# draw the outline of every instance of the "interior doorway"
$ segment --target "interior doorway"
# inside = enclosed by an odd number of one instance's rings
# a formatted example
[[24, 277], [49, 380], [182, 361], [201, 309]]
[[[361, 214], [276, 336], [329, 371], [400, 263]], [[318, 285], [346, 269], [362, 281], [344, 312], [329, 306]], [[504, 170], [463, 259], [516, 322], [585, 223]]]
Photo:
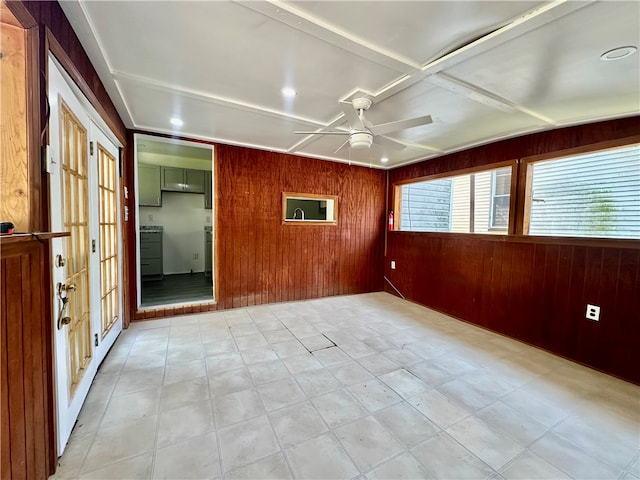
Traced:
[[137, 255], [138, 309], [154, 309], [167, 306], [206, 303], [214, 302], [213, 207], [213, 146], [147, 135], [137, 134], [135, 138], [135, 155], [137, 195], [136, 235]]

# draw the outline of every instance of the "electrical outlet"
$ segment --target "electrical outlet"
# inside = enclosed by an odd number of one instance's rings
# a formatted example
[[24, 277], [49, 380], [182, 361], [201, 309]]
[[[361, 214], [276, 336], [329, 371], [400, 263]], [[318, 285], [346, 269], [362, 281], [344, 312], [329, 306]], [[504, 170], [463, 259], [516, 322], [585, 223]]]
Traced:
[[199, 258], [199, 254], [198, 253], [194, 253], [193, 255], [193, 259], [196, 260]]
[[154, 219], [153, 214], [149, 214], [148, 217], [148, 219], [151, 223]]
[[585, 318], [594, 321], [599, 321], [600, 311], [600, 307], [595, 305], [589, 304], [587, 304]]
[[396, 268], [396, 263], [395, 261], [391, 261], [391, 269], [395, 270]]

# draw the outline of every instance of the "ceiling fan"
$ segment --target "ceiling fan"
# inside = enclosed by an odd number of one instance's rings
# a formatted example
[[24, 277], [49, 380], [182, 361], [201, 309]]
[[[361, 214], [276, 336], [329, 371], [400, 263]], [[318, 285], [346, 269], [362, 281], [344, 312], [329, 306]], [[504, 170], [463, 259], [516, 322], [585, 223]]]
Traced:
[[369, 149], [373, 143], [387, 146], [396, 150], [402, 150], [407, 146], [383, 135], [393, 132], [414, 127], [432, 123], [432, 119], [430, 115], [423, 116], [409, 119], [374, 125], [365, 118], [364, 112], [371, 107], [372, 101], [368, 98], [362, 97], [353, 99], [350, 106], [344, 105], [343, 111], [349, 121], [350, 131], [294, 131], [295, 134], [320, 135], [347, 135], [350, 137], [333, 153], [336, 153], [344, 147], [348, 143], [352, 149]]

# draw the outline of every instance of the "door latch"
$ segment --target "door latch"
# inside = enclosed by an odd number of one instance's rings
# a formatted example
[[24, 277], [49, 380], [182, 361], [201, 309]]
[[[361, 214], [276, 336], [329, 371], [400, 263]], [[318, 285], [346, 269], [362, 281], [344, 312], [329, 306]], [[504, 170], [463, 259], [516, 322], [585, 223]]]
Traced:
[[61, 307], [58, 314], [57, 329], [61, 330], [64, 325], [71, 323], [71, 318], [69, 314], [69, 302], [68, 291], [75, 291], [77, 287], [75, 283], [63, 284], [59, 282], [56, 289], [59, 299], [61, 303]]
[[59, 312], [58, 316], [57, 329], [61, 330], [64, 325], [68, 325], [71, 321], [71, 317], [70, 317], [68, 312], [69, 304], [68, 306], [69, 298], [66, 296], [60, 298], [62, 305]]

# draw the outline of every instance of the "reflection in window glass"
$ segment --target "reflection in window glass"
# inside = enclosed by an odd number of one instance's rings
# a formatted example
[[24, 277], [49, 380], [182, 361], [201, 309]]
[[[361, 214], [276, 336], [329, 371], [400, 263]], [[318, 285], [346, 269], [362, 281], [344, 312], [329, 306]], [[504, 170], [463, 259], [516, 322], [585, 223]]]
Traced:
[[537, 235], [622, 238], [640, 238], [640, 146], [634, 146], [598, 152], [555, 160], [533, 163], [529, 225], [529, 234]]
[[492, 172], [491, 223], [491, 228], [495, 229], [508, 230], [511, 177], [510, 167]]
[[395, 192], [400, 195], [400, 208], [399, 229], [406, 231], [441, 232], [476, 233], [506, 233], [508, 228], [511, 176], [511, 167], [482, 171], [474, 173], [418, 182], [402, 185]]
[[337, 221], [338, 197], [332, 195], [304, 194], [283, 192], [283, 208], [282, 219], [285, 224], [294, 224], [298, 225], [305, 224], [319, 224], [336, 225]]

